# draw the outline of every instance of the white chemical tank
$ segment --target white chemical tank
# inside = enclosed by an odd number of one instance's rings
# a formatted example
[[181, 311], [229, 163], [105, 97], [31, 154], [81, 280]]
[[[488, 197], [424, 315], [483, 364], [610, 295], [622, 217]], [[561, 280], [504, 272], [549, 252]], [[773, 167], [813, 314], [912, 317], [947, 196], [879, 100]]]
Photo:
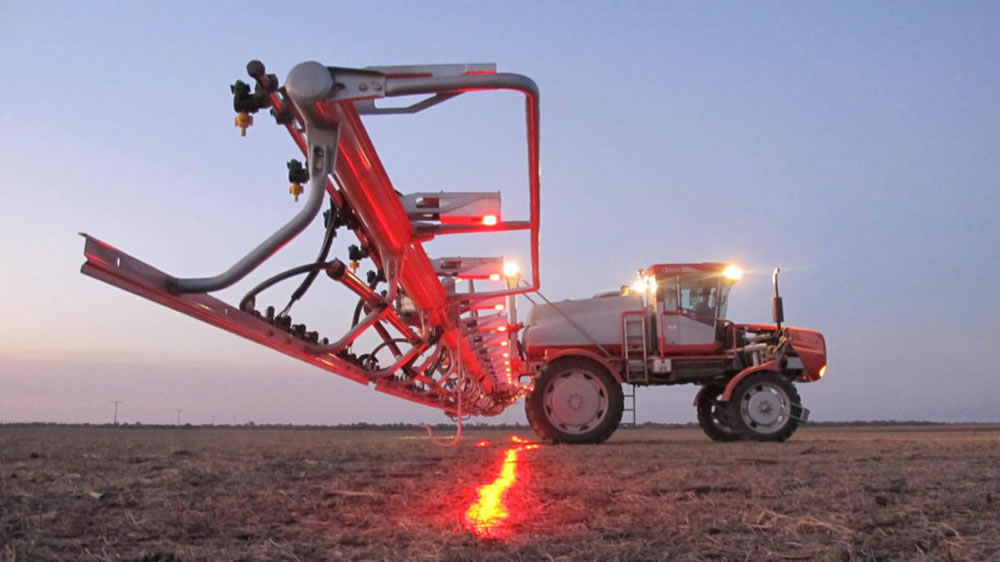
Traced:
[[577, 347], [596, 348], [595, 342], [607, 348], [620, 349], [622, 342], [623, 314], [628, 311], [643, 311], [642, 297], [636, 294], [624, 295], [617, 293], [610, 295], [606, 293], [593, 298], [568, 300], [535, 306], [529, 314], [525, 323], [522, 342], [529, 358], [539, 359], [548, 347]]

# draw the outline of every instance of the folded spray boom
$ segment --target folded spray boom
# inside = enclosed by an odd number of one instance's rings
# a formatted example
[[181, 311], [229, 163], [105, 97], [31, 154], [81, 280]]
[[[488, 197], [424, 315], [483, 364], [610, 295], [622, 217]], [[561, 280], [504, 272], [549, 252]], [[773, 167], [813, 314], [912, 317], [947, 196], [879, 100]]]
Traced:
[[[291, 69], [283, 86], [255, 60], [246, 68], [255, 85], [238, 82], [232, 86], [237, 125], [244, 136], [256, 113], [266, 107], [304, 154], [305, 162], [288, 162], [291, 195], [306, 197], [298, 214], [221, 274], [196, 278], [173, 277], [86, 234], [83, 273], [331, 372], [403, 398], [441, 409], [451, 414], [495, 415], [525, 393], [529, 386], [518, 382], [523, 368], [513, 296], [538, 290], [539, 189], [539, 94], [535, 83], [525, 76], [496, 72], [493, 64], [402, 66], [349, 69], [304, 62]], [[508, 90], [524, 94], [526, 115], [529, 204], [528, 220], [511, 221], [501, 218], [500, 193], [400, 193], [395, 190], [366, 131], [361, 115], [414, 114], [466, 92]], [[423, 246], [439, 235], [528, 230], [531, 278], [526, 282], [500, 258], [429, 258]], [[358, 300], [347, 332], [335, 339], [293, 322], [289, 310], [321, 276], [341, 285]], [[322, 215], [326, 229], [317, 260], [262, 280], [234, 307], [209, 294], [239, 283]], [[260, 293], [281, 282], [300, 277], [301, 281], [284, 308], [257, 306]], [[334, 238], [342, 228], [351, 231], [358, 242], [349, 248], [347, 263], [329, 256]], [[406, 107], [378, 107], [375, 102], [383, 98], [416, 95], [424, 98]], [[359, 349], [365, 333], [373, 333], [380, 343], [363, 352]], [[373, 268], [363, 280], [356, 272], [365, 259]], [[476, 291], [476, 281], [495, 287]], [[330, 210], [320, 213], [329, 198]]]

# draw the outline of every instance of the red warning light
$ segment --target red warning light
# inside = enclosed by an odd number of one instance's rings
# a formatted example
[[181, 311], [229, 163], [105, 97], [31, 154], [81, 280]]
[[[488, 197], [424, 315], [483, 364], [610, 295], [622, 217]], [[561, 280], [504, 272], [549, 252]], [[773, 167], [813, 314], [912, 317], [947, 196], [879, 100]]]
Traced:
[[480, 448], [489, 446], [490, 444], [489, 442], [485, 440], [481, 440], [475, 444], [475, 446]]
[[482, 224], [486, 226], [493, 226], [497, 225], [498, 221], [498, 217], [495, 215], [489, 214], [491, 215], [486, 215], [482, 217]]

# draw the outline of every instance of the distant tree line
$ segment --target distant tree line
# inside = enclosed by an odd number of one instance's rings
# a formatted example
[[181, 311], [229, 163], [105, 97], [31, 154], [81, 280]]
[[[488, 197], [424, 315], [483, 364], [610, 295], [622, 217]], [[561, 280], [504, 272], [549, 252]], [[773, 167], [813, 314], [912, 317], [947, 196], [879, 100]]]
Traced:
[[[915, 425], [922, 426], [945, 425], [974, 425], [978, 422], [938, 422], [921, 420], [855, 420], [853, 421], [809, 421], [805, 426], [837, 427], [854, 426], [864, 427], [887, 426], [910, 426]], [[677, 429], [684, 428], [700, 428], [696, 422], [680, 423], [643, 422], [635, 425], [623, 424], [620, 429], [641, 428], [673, 428]], [[985, 424], [991, 422], [979, 422]]]
[[[241, 424], [197, 424], [185, 423], [180, 425], [174, 424], [143, 424], [139, 422], [114, 424], [110, 423], [97, 424], [85, 423], [31, 422], [7, 422], [0, 425], [11, 427], [75, 427], [169, 429], [217, 429], [236, 428], [243, 429], [324, 430], [376, 430], [393, 431], [406, 430], [423, 431], [425, 425], [399, 422], [382, 424], [363, 422], [358, 422], [347, 424], [258, 424], [254, 422], [248, 422]], [[523, 430], [528, 427], [523, 424], [508, 424], [472, 423], [464, 422], [463, 429], [499, 429]], [[435, 431], [458, 430], [455, 423], [428, 424]]]
[[[94, 427], [101, 428], [194, 429], [220, 429], [233, 428], [246, 429], [323, 430], [399, 431], [404, 430], [422, 431], [424, 426], [420, 424], [398, 422], [381, 424], [377, 423], [361, 422], [341, 424], [258, 424], [251, 422], [240, 424], [209, 424], [195, 425], [187, 423], [181, 425], [171, 424], [143, 424], [139, 422], [112, 424], [68, 423], [46, 422], [4, 422], [0, 425], [8, 427]], [[855, 427], [960, 425], [977, 425], [969, 422], [937, 422], [921, 420], [857, 420], [853, 421], [810, 421], [806, 426], [837, 427]], [[466, 423], [462, 427], [467, 430], [527, 430], [528, 426], [518, 423]], [[643, 422], [635, 425], [622, 423], [621, 429], [654, 428], [671, 429], [698, 428], [698, 423], [669, 423]], [[456, 423], [438, 423], [429, 425], [435, 431], [457, 430]]]

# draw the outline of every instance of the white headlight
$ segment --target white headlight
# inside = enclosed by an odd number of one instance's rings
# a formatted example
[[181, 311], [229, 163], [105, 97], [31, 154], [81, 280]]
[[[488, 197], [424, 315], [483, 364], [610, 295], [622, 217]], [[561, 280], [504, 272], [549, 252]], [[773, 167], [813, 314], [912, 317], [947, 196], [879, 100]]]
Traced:
[[737, 281], [741, 280], [743, 275], [743, 271], [738, 267], [734, 265], [728, 265], [723, 271], [723, 276], [733, 281]]

